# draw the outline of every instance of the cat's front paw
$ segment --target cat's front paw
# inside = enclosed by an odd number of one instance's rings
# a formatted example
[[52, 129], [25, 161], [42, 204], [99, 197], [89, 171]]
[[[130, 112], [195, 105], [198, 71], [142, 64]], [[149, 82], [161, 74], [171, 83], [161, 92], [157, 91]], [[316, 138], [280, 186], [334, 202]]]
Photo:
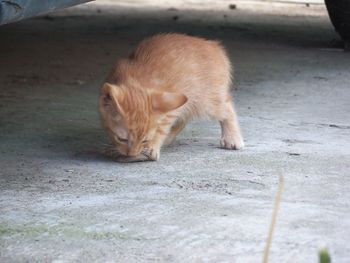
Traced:
[[221, 147], [225, 148], [226, 149], [235, 150], [239, 150], [244, 148], [244, 142], [242, 138], [226, 137], [225, 139], [225, 137], [221, 139], [220, 142]]
[[160, 154], [160, 150], [155, 149], [151, 148], [147, 148], [141, 153], [144, 155], [148, 157], [150, 161], [151, 160], [155, 161], [159, 160]]

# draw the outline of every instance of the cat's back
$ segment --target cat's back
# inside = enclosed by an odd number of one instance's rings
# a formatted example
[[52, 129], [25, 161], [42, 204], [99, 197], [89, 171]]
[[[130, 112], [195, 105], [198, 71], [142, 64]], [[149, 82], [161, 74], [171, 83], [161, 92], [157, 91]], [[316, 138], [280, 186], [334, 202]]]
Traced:
[[227, 63], [228, 61], [225, 51], [221, 44], [217, 41], [202, 39], [204, 38], [194, 37], [182, 34], [172, 33], [167, 34], [160, 34], [143, 40], [138, 46], [130, 58], [133, 60], [145, 63], [157, 62], [161, 64], [164, 63], [168, 65], [189, 62], [201, 62], [210, 60], [211, 64], [215, 62]]
[[218, 41], [214, 41], [182, 34], [173, 33], [169, 34], [161, 34], [143, 40], [129, 58], [129, 63], [133, 65], [133, 71], [138, 75], [136, 79], [143, 79], [146, 75], [151, 84], [165, 84], [185, 87], [185, 85], [192, 85], [192, 87], [197, 84], [203, 88], [217, 86], [228, 86], [231, 76], [231, 67], [230, 62], [223, 47]]
[[217, 51], [222, 48], [219, 43], [219, 42], [211, 40], [207, 40], [203, 38], [195, 37], [183, 34], [173, 33], [166, 34], [160, 34], [147, 38], [140, 42], [134, 53], [136, 59], [143, 59], [146, 54], [153, 56], [161, 55], [168, 55], [170, 50], [175, 50], [178, 52], [189, 52], [198, 51], [195, 53], [201, 53], [204, 51], [214, 51], [215, 48]]

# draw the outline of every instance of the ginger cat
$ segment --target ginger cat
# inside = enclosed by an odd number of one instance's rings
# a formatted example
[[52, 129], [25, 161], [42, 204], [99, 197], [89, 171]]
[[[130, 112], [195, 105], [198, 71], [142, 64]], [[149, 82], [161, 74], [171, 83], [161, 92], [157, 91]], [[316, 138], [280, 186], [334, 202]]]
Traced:
[[232, 100], [230, 93], [231, 79], [231, 65], [224, 49], [219, 42], [175, 33], [173, 34], [161, 34], [143, 40], [136, 49], [128, 58], [120, 60], [112, 70], [101, 89], [99, 105], [103, 125], [110, 137], [119, 155], [118, 160], [127, 162], [159, 159], [162, 145], [170, 143], [192, 118], [208, 117], [219, 121], [222, 129], [221, 146], [227, 149], [241, 149], [244, 145]]

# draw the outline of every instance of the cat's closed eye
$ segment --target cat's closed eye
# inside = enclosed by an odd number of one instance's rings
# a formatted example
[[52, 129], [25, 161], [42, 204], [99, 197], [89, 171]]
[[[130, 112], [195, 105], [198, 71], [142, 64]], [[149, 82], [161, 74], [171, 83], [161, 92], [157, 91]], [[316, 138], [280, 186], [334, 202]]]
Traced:
[[117, 140], [123, 143], [127, 143], [128, 141], [128, 139], [122, 138], [118, 136], [115, 136]]

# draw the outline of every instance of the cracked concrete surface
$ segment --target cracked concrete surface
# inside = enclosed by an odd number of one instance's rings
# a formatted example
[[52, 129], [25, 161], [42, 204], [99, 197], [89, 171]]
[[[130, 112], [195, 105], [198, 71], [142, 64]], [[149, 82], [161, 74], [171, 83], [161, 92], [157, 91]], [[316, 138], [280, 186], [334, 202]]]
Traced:
[[[238, 1], [234, 10], [228, 8], [229, 0], [218, 3], [191, 1], [168, 1], [162, 4], [150, 2], [140, 5], [133, 1], [106, 2], [102, 1], [73, 8], [50, 15], [0, 27], [0, 262], [258, 262], [262, 260], [279, 175], [285, 175], [285, 187], [269, 262], [317, 262], [317, 251], [324, 246], [328, 247], [334, 262], [348, 262], [350, 247], [350, 167], [350, 89], [350, 55], [337, 47], [337, 38], [322, 5], [272, 4]], [[97, 109], [98, 88], [115, 60], [131, 51], [140, 39], [155, 32], [183, 32], [222, 40], [235, 66], [235, 99], [247, 148], [243, 151], [228, 151], [218, 148], [220, 132], [218, 123], [205, 121], [192, 122], [172, 145], [164, 149], [159, 162], [119, 164], [105, 156], [104, 149], [108, 141], [100, 126]]]

